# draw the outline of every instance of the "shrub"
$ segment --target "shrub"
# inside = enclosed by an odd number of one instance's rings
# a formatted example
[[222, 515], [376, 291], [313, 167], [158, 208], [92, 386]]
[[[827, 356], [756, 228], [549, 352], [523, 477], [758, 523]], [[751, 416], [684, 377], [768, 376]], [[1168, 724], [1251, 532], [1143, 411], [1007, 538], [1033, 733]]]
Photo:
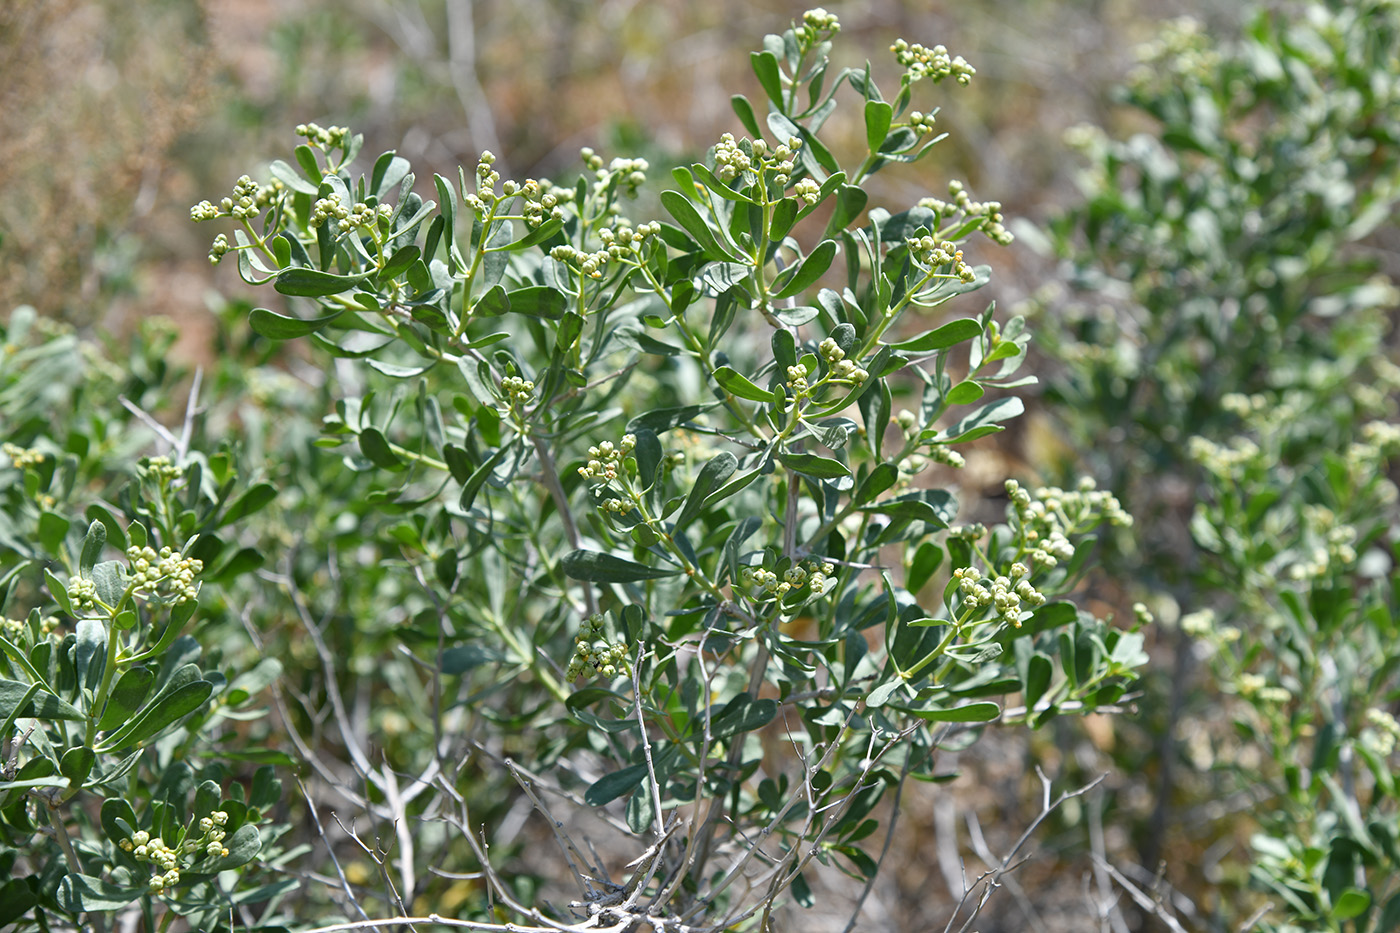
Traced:
[[[1068, 368], [1053, 400], [1074, 437], [1120, 440], [1083, 449], [1143, 524], [1138, 548], [1113, 564], [1144, 585], [1138, 595], [1180, 619], [1183, 657], [1208, 656], [1207, 678], [1183, 710], [1165, 698], [1184, 755], [1205, 780], [1157, 787], [1159, 811], [1223, 798], [1246, 800], [1242, 824], [1214, 823], [1203, 846], [1235, 832], [1252, 836], [1252, 855], [1225, 862], [1220, 913], [1231, 924], [1253, 914], [1263, 929], [1394, 929], [1400, 917], [1393, 889], [1394, 783], [1387, 764], [1395, 607], [1395, 489], [1383, 474], [1394, 449], [1396, 366], [1386, 358], [1386, 336], [1397, 293], [1367, 246], [1390, 221], [1400, 189], [1394, 73], [1400, 14], [1392, 2], [1310, 4], [1295, 13], [1258, 12], [1241, 41], [1216, 41], [1191, 20], [1177, 21], [1143, 52], [1144, 66], [1131, 79], [1124, 99], [1155, 127], [1120, 143], [1091, 128], [1073, 133], [1088, 157], [1084, 202], [1052, 224], [1053, 240], [1090, 300], [1074, 300], [1045, 320], [1048, 340]], [[1247, 875], [1267, 899], [1240, 895]]]
[[[918, 83], [967, 82], [974, 70], [942, 49], [896, 42], [900, 90], [885, 101], [868, 69], [830, 69], [836, 18], [815, 9], [752, 57], [768, 113], [733, 98], [744, 138], [724, 135], [705, 162], [673, 169], [664, 222], [626, 216], [650, 166], [583, 151], [586, 172], [573, 184], [499, 179], [489, 152], [455, 180], [433, 176], [436, 203], [420, 197], [408, 162], [388, 151], [356, 175], [362, 139], [342, 128], [303, 125], [292, 162], [272, 162], [268, 183], [241, 178], [227, 198], [194, 206], [193, 219], [222, 221], [210, 259], [234, 259], [243, 278], [289, 297], [292, 313], [252, 308], [247, 324], [264, 341], [307, 339], [331, 378], [307, 392], [243, 355], [244, 386], [260, 386], [260, 405], [234, 401], [246, 441], [223, 459], [191, 449], [135, 467], [144, 485], [104, 521], [49, 536], [66, 572], [36, 579], [37, 564], [18, 562], [19, 597], [42, 617], [52, 601], [82, 639], [168, 641], [194, 610], [182, 566], [170, 623], [123, 628], [130, 595], [150, 589], [142, 551], [127, 574], [100, 561], [103, 535], [191, 558], [211, 534], [268, 509], [245, 533], [281, 596], [251, 586], [232, 592], [255, 640], [290, 668], [273, 693], [304, 775], [365, 813], [373, 829], [324, 836], [339, 884], [310, 902], [329, 917], [456, 913], [455, 924], [650, 926], [680, 929], [768, 928], [785, 899], [811, 904], [813, 861], [872, 882], [884, 855], [868, 851], [887, 801], [910, 780], [943, 781], [934, 752], [966, 747], [992, 722], [1041, 724], [1060, 714], [1113, 708], [1145, 659], [1137, 623], [1117, 628], [1068, 600], [1091, 561], [1094, 528], [1131, 521], [1114, 497], [1090, 485], [1029, 490], [1010, 479], [1004, 524], [959, 523], [955, 493], [934, 483], [963, 462], [958, 446], [995, 433], [1018, 413], [1028, 337], [1023, 320], [933, 312], [989, 279], [964, 258], [972, 235], [1009, 242], [996, 202], [976, 202], [960, 184], [897, 213], [867, 203], [872, 173], [923, 157], [937, 141], [934, 113], [911, 110]], [[42, 684], [18, 655], [9, 668], [42, 742], [16, 742], [22, 766], [70, 795], [80, 786], [118, 808], [141, 787], [88, 788], [51, 753], [74, 742], [53, 709], [77, 709], [87, 749], [128, 753], [157, 783], [149, 809], [165, 841], [215, 832], [217, 808], [250, 839], [276, 783], [259, 771], [243, 811], [203, 783], [184, 804], [191, 736], [212, 719], [213, 674], [170, 716], [137, 710], [131, 723], [81, 676]], [[288, 923], [286, 887], [236, 883], [217, 853], [137, 891], [136, 835], [117, 823], [103, 835], [73, 807], [52, 817], [103, 856], [65, 855], [14, 836], [40, 878], [14, 916], [69, 924], [137, 904], [149, 926], [183, 913], [200, 926], [215, 912], [248, 927]], [[522, 868], [484, 843], [520, 799], [547, 818], [576, 891], [567, 910], [543, 904], [535, 855]], [[597, 811], [636, 858], [617, 875], [554, 814], [578, 807]], [[845, 167], [821, 136], [844, 85], [860, 101], [864, 147]], [[231, 501], [233, 461], [257, 453], [270, 476]], [[335, 395], [313, 446], [299, 421], [323, 389]], [[22, 818], [43, 809], [44, 792], [25, 784], [6, 788]], [[296, 854], [263, 842], [261, 868], [281, 868]], [[207, 748], [222, 768], [241, 760], [235, 740]], [[32, 469], [15, 450], [15, 498]], [[143, 717], [159, 718], [175, 739], [146, 734]], [[979, 888], [989, 894], [1011, 856]], [[179, 674], [171, 656], [155, 676]]]

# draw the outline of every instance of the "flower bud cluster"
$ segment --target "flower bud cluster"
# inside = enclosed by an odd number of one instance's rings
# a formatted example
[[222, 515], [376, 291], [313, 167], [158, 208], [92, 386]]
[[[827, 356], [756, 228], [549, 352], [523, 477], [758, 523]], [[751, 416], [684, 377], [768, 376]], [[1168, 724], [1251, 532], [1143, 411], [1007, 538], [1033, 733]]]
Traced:
[[1084, 477], [1076, 490], [1065, 490], [1059, 487], [1044, 487], [1037, 489], [1033, 495], [1014, 480], [1006, 480], [1006, 486], [1024, 542], [1031, 547], [1028, 555], [1037, 566], [1050, 567], [1073, 556], [1074, 548], [1067, 536], [1091, 529], [1103, 522], [1122, 527], [1131, 526], [1133, 519], [1110, 492], [1096, 490], [1092, 478]]
[[820, 596], [826, 591], [829, 579], [836, 570], [831, 562], [809, 560], [794, 564], [781, 574], [759, 567], [744, 567], [740, 569], [739, 584], [756, 595], [770, 595], [780, 599], [806, 586], [812, 596]]
[[611, 678], [620, 674], [627, 675], [631, 671], [626, 642], [609, 643], [604, 637], [604, 622], [602, 614], [598, 613], [585, 618], [575, 639], [575, 648], [565, 673], [565, 679], [571, 682], [576, 680], [590, 669], [594, 675]]
[[1400, 424], [1382, 421], [1373, 421], [1366, 424], [1362, 429], [1362, 438], [1364, 443], [1375, 448], [1380, 457], [1389, 457], [1400, 454]]
[[34, 448], [25, 448], [12, 443], [4, 443], [0, 450], [11, 461], [11, 465], [17, 469], [23, 469], [36, 466], [43, 462], [46, 456], [42, 451]]
[[597, 236], [605, 244], [605, 248], [610, 258], [619, 259], [636, 252], [650, 238], [659, 234], [661, 227], [659, 222], [642, 223], [634, 230], [624, 221], [613, 227], [606, 227], [599, 230]]
[[957, 469], [963, 468], [966, 462], [963, 455], [944, 444], [932, 444], [928, 449], [928, 455], [935, 462]]
[[527, 401], [531, 398], [535, 389], [535, 385], [532, 381], [513, 376], [502, 377], [500, 387], [502, 393], [512, 407]]
[[1128, 76], [1128, 85], [1140, 93], [1152, 93], [1151, 89], [1166, 86], [1179, 89], [1185, 79], [1209, 81], [1218, 73], [1220, 55], [1200, 21], [1190, 16], [1182, 16], [1167, 23], [1156, 40], [1141, 45], [1134, 51], [1139, 64]]
[[201, 835], [195, 839], [188, 838], [173, 848], [160, 837], [151, 837], [147, 831], [140, 831], [118, 842], [119, 847], [139, 861], [151, 863], [159, 870], [149, 881], [150, 892], [158, 894], [180, 882], [179, 860], [182, 855], [188, 857], [226, 857], [230, 853], [224, 842], [228, 814], [224, 811], [215, 811], [199, 821]]
[[973, 201], [963, 183], [957, 180], [950, 180], [948, 187], [952, 202], [930, 197], [920, 199], [918, 204], [935, 212], [943, 220], [956, 213], [964, 218], [982, 218], [981, 232], [1000, 245], [1009, 245], [1015, 238], [1006, 228], [1001, 201]]
[[27, 628], [23, 620], [18, 620], [0, 617], [0, 636], [13, 643], [18, 643], [25, 635]]
[[833, 338], [827, 337], [819, 344], [818, 350], [821, 355], [829, 364], [833, 381], [846, 382], [855, 385], [863, 384], [869, 377], [869, 372], [851, 361], [845, 358], [846, 354], [837, 344]]
[[971, 567], [960, 568], [954, 571], [953, 578], [958, 581], [958, 587], [967, 608], [974, 609], [990, 606], [996, 611], [998, 618], [1020, 628], [1023, 606], [1034, 608], [1044, 604], [1047, 598], [1032, 585], [1029, 579], [1029, 569], [1025, 564], [1018, 562], [1012, 564], [1007, 574], [992, 578], [983, 576], [980, 571]]
[[220, 233], [215, 238], [208, 253], [208, 258], [211, 265], [216, 265], [220, 263], [224, 255], [231, 251], [233, 248], [225, 234]]
[[91, 580], [80, 577], [74, 577], [67, 583], [67, 590], [70, 601], [78, 610], [90, 610], [95, 609], [99, 601], [95, 583]]
[[594, 252], [585, 252], [567, 244], [556, 245], [550, 252], [551, 258], [577, 269], [592, 279], [602, 279], [605, 266], [611, 261], [624, 259], [639, 254], [645, 242], [660, 233], [660, 222], [643, 223], [634, 229], [624, 222], [614, 227], [606, 227], [598, 231], [598, 237], [605, 244], [603, 248]]
[[197, 598], [198, 590], [193, 578], [203, 570], [203, 562], [198, 559], [184, 557], [167, 546], [158, 552], [149, 547], [132, 546], [126, 551], [130, 564], [132, 581], [137, 595], [147, 597], [159, 593], [177, 604]]
[[808, 393], [810, 388], [807, 378], [808, 373], [806, 368], [799, 363], [786, 368], [787, 379], [785, 383], [793, 397], [805, 397]]
[[838, 17], [822, 8], [818, 7], [807, 11], [803, 15], [802, 25], [795, 28], [798, 39], [809, 47], [821, 40], [839, 32], [841, 28]]
[[975, 271], [963, 261], [963, 251], [956, 249], [956, 244], [951, 241], [940, 241], [930, 235], [906, 238], [905, 244], [909, 251], [920, 264], [932, 268], [938, 268], [952, 264], [954, 272], [962, 282], [969, 283], [975, 280]]
[[598, 479], [609, 481], [616, 479], [623, 459], [634, 449], [636, 442], [636, 435], [628, 434], [623, 436], [618, 446], [607, 440], [588, 449], [590, 459], [586, 465], [578, 468], [579, 474], [585, 478]]
[[[724, 182], [731, 181], [746, 171], [753, 171], [758, 173], [771, 172], [773, 180], [782, 186], [786, 186], [795, 167], [795, 152], [802, 147], [802, 140], [795, 136], [789, 138], [786, 144], [778, 145], [770, 154], [768, 142], [761, 138], [750, 142], [751, 155], [746, 152], [732, 134], [724, 133], [714, 148], [715, 175]], [[806, 186], [799, 183], [798, 194], [808, 203], [815, 203], [821, 187], [812, 182]]]
[[557, 261], [578, 269], [585, 275], [593, 279], [602, 279], [603, 271], [611, 257], [610, 252], [605, 249], [589, 253], [579, 250], [569, 244], [562, 244], [551, 248], [550, 256]]
[[1224, 644], [1231, 644], [1239, 640], [1243, 633], [1234, 626], [1219, 626], [1217, 616], [1212, 608], [1204, 608], [1182, 616], [1178, 622], [1184, 633], [1196, 638], [1209, 639]]
[[936, 83], [953, 76], [959, 85], [968, 85], [976, 70], [960, 56], [950, 57], [945, 45], [937, 45], [931, 49], [916, 43], [911, 45], [903, 39], [898, 39], [890, 48], [899, 64], [904, 67], [911, 81], [915, 81], [928, 77]]
[[144, 476], [155, 480], [162, 486], [178, 480], [183, 476], [183, 469], [174, 463], [166, 456], [143, 458], [140, 465]]
[[260, 186], [246, 174], [237, 180], [230, 196], [222, 198], [217, 206], [208, 200], [203, 200], [191, 207], [190, 213], [192, 221], [199, 222], [225, 217], [246, 221], [253, 219], [283, 190], [283, 183], [275, 179], [268, 186]]
[[921, 135], [932, 132], [935, 127], [935, 114], [926, 114], [919, 111], [913, 111], [909, 114], [908, 123], [909, 127]]
[[[645, 183], [649, 164], [644, 158], [623, 158], [619, 157], [612, 160], [607, 169], [596, 168], [596, 178], [600, 184], [606, 184], [613, 178], [619, 178], [619, 186], [629, 198], [635, 198], [641, 185]], [[597, 160], [601, 166], [601, 159]]]
[[1236, 681], [1236, 688], [1240, 696], [1247, 698], [1253, 698], [1266, 703], [1286, 703], [1292, 696], [1286, 688], [1275, 685], [1269, 685], [1266, 677], [1256, 673], [1247, 672], [1239, 675]]
[[1201, 436], [1193, 436], [1188, 440], [1187, 451], [1189, 458], [1207, 471], [1220, 479], [1235, 482], [1241, 479], [1248, 468], [1256, 463], [1261, 454], [1260, 446], [1252, 439], [1242, 436], [1234, 438], [1227, 444], [1217, 443]]
[[338, 194], [332, 193], [314, 203], [310, 221], [311, 227], [319, 227], [331, 220], [335, 220], [337, 232], [347, 233], [353, 230], [372, 227], [382, 220], [387, 221], [394, 211], [389, 204], [380, 204], [374, 207], [364, 203], [355, 203], [349, 208], [345, 208]]
[[714, 149], [715, 173], [720, 180], [728, 182], [739, 176], [742, 172], [751, 168], [751, 157], [741, 149], [731, 133], [724, 133]]
[[295, 128], [296, 134], [307, 139], [309, 143], [324, 150], [344, 146], [350, 132], [348, 128], [343, 126], [322, 127], [315, 123], [298, 124]]
[[[485, 150], [480, 154], [475, 173], [478, 196], [489, 196], [494, 198], [496, 185], [500, 180], [500, 174], [492, 168], [497, 158], [490, 150]], [[466, 202], [475, 208], [481, 202], [468, 198]]]
[[1400, 740], [1400, 724], [1392, 714], [1387, 711], [1374, 707], [1367, 710], [1366, 718], [1369, 728], [1363, 732], [1363, 738], [1371, 748], [1383, 757], [1389, 756], [1396, 748], [1397, 740]]
[[949, 529], [948, 536], [964, 540], [970, 543], [978, 541], [986, 535], [986, 526], [981, 522], [955, 526]]
[[[535, 179], [527, 179], [523, 184], [508, 180], [502, 184], [502, 194], [506, 197], [520, 196], [523, 200], [522, 215], [528, 227], [534, 229], [549, 220], [562, 220], [564, 216], [563, 204], [572, 196], [572, 192], [555, 187], [547, 181], [542, 182]], [[477, 195], [468, 195], [465, 201], [479, 213], [486, 213], [486, 206]]]
[[820, 185], [814, 180], [810, 178], [803, 178], [794, 185], [794, 193], [808, 205], [816, 204], [820, 197]]

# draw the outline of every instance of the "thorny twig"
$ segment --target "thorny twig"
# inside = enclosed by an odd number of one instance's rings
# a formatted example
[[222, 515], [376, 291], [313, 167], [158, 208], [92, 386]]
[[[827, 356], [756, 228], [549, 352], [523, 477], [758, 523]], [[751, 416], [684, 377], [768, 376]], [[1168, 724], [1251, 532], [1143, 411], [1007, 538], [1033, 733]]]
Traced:
[[1096, 866], [1106, 872], [1129, 896], [1140, 908], [1159, 919], [1174, 933], [1188, 933], [1185, 929], [1166, 907], [1158, 900], [1153, 898], [1128, 879], [1116, 868], [1096, 852], [1091, 854]]
[[975, 881], [969, 890], [964, 894], [944, 928], [944, 933], [948, 933], [971, 897], [981, 888], [981, 894], [967, 918], [958, 929], [960, 933], [965, 933], [987, 902], [1003, 876], [1023, 864], [1026, 859], [1017, 860], [1016, 856], [1043, 822], [1066, 800], [1081, 796], [1103, 781], [1106, 775], [1101, 775], [1091, 782], [1075, 790], [1062, 792], [1058, 797], [1051, 797], [1052, 786], [1051, 781], [1037, 766], [1036, 772], [1042, 784], [1042, 809], [1008, 851], [997, 863]]

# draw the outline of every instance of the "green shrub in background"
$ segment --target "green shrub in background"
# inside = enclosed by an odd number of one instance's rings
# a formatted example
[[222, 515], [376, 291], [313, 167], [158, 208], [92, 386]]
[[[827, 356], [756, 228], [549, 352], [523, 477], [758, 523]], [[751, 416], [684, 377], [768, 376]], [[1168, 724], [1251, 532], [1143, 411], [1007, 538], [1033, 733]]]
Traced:
[[178, 455], [144, 457], [159, 426], [141, 406], [169, 398], [165, 355], [175, 335], [169, 328], [146, 327], [123, 369], [69, 333], [20, 307], [9, 317], [0, 364], [0, 415], [8, 428], [0, 479], [0, 772], [0, 924], [62, 923], [139, 904], [148, 929], [182, 915], [195, 927], [212, 928], [235, 903], [258, 903], [296, 886], [283, 878], [261, 885], [253, 859], [272, 860], [277, 850], [270, 811], [280, 798], [280, 782], [268, 760], [288, 759], [260, 747], [250, 726], [267, 714], [257, 697], [282, 670], [275, 658], [258, 661], [231, 644], [201, 585], [229, 583], [260, 564], [257, 552], [237, 547], [238, 526], [277, 495], [271, 484], [247, 482], [228, 447], [190, 448], [192, 417], [180, 439], [161, 429]]
[[[1159, 820], [1168, 807], [1203, 809], [1207, 799], [1232, 803], [1199, 846], [1231, 834], [1253, 838], [1248, 851], [1231, 851], [1219, 867], [1220, 891], [1207, 895], [1201, 878], [1170, 877], [1203, 895], [1221, 930], [1252, 916], [1262, 930], [1392, 930], [1400, 926], [1395, 887], [1395, 788], [1388, 761], [1394, 729], [1396, 491], [1384, 473], [1394, 454], [1397, 372], [1386, 345], [1397, 292], [1380, 270], [1372, 243], [1392, 226], [1400, 185], [1400, 8], [1389, 2], [1312, 4], [1291, 12], [1260, 12], [1240, 42], [1216, 42], [1190, 20], [1176, 23], [1149, 47], [1124, 99], [1157, 126], [1120, 143], [1093, 129], [1075, 131], [1088, 159], [1084, 203], [1052, 225], [1055, 244], [1073, 266], [1083, 298], [1046, 317], [1047, 342], [1067, 367], [1050, 396], [1075, 437], [1103, 439], [1086, 458], [1142, 521], [1135, 551], [1114, 564], [1143, 582], [1139, 596], [1181, 618], [1183, 656], [1208, 654], [1208, 679], [1182, 705], [1163, 699], [1198, 777], [1155, 786]], [[1263, 898], [1240, 895], [1246, 875]], [[1234, 730], [1215, 728], [1222, 704]]]

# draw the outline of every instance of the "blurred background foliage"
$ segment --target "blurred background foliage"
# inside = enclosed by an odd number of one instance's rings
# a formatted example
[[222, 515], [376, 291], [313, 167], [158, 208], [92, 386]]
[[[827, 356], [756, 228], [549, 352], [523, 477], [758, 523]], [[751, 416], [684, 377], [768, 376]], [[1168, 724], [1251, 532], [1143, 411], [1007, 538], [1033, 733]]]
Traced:
[[[158, 314], [177, 322], [161, 344], [179, 364], [162, 381], [187, 377], [194, 364], [213, 365], [212, 384], [229, 398], [241, 380], [252, 386], [242, 402], [215, 410], [214, 430], [239, 431], [284, 458], [309, 449], [310, 437], [287, 437], [266, 422], [270, 410], [295, 404], [313, 424], [328, 402], [281, 374], [298, 366], [246, 331], [235, 270], [208, 266], [206, 236], [188, 224], [188, 206], [245, 173], [263, 177], [261, 160], [287, 149], [292, 125], [314, 121], [347, 125], [364, 134], [369, 152], [396, 147], [424, 179], [473, 163], [482, 148], [496, 151], [506, 177], [547, 177], [575, 168], [582, 145], [613, 155], [692, 161], [735, 125], [728, 96], [755, 92], [747, 57], [758, 35], [778, 31], [805, 8], [797, 3], [526, 0], [223, 0], [11, 0], [0, 6], [0, 289], [6, 309], [25, 303], [80, 329], [129, 336]], [[1176, 660], [1190, 642], [1173, 634], [1150, 647], [1159, 669], [1137, 721], [1098, 719], [1025, 737], [1009, 731], [985, 741], [961, 781], [910, 796], [906, 828], [866, 912], [894, 929], [922, 929], [946, 916], [964, 872], [949, 839], [968, 840], [968, 812], [998, 852], [1038, 811], [1032, 761], [1062, 780], [1111, 772], [1103, 790], [1059, 810], [1037, 853], [981, 917], [981, 929], [1089, 929], [1120, 899], [1085, 855], [1087, 843], [1140, 873], [1131, 879], [1147, 891], [1159, 876], [1206, 910], [1226, 852], [1248, 859], [1248, 807], [1205, 806], [1220, 784], [1163, 776], [1161, 762], [1211, 767], [1192, 736], [1174, 735], [1183, 706], [1202, 735], [1230, 730], [1209, 724], [1210, 695], [1172, 699], [1190, 668]], [[975, 4], [898, 0], [826, 4], [843, 22], [843, 46], [869, 58], [877, 76], [895, 71], [885, 49], [894, 36], [947, 45], [979, 70], [939, 124], [952, 134], [927, 168], [930, 189], [949, 177], [965, 178], [976, 197], [1001, 199], [1007, 216], [1041, 222], [1075, 198], [1073, 181], [1082, 162], [1062, 141], [1066, 128], [1091, 122], [1121, 140], [1154, 122], [1110, 93], [1134, 65], [1133, 50], [1173, 16], [1190, 12], [1213, 34], [1238, 34], [1244, 9], [1232, 0], [988, 0]], [[993, 490], [1009, 471], [1056, 481], [1086, 443], [1042, 407], [963, 475], [966, 491]], [[994, 253], [991, 292], [1005, 308], [1028, 298], [1057, 275], [1054, 259], [1017, 247]], [[1179, 514], [1148, 527], [1189, 547], [1190, 480], [1173, 473]], [[318, 657], [305, 641], [274, 630], [263, 647], [314, 667]], [[1146, 910], [1123, 901], [1114, 929], [1162, 929]], [[1182, 833], [1183, 822], [1232, 813], [1243, 818], [1206, 832]], [[905, 173], [887, 194], [904, 201], [930, 193]], [[1375, 254], [1396, 265], [1392, 224], [1371, 239]], [[319, 571], [305, 552], [289, 557], [287, 571], [311, 580]], [[392, 745], [401, 725], [383, 711], [377, 724]], [[1140, 594], [1126, 584], [1114, 609], [1123, 613]], [[352, 526], [357, 515], [326, 520]]]
[[[505, 175], [547, 177], [575, 168], [582, 145], [611, 154], [697, 156], [734, 125], [728, 96], [757, 90], [746, 60], [754, 37], [778, 29], [805, 8], [793, 2], [639, 2], [376, 0], [192, 3], [181, 0], [14, 0], [0, 9], [0, 184], [0, 282], [10, 306], [27, 303], [76, 323], [116, 323], [155, 312], [202, 314], [205, 289], [232, 290], [237, 278], [228, 270], [213, 278], [204, 266], [205, 243], [185, 223], [188, 206], [281, 150], [293, 125], [315, 121], [353, 126], [373, 151], [395, 148], [421, 170], [450, 174], [488, 147], [504, 160]], [[1009, 217], [1033, 213], [1066, 189], [1073, 167], [1059, 136], [1078, 122], [1114, 123], [1106, 89], [1129, 67], [1133, 45], [1151, 36], [1159, 19], [1186, 11], [1228, 27], [1238, 15], [1233, 3], [1214, 0], [1095, 1], [1004, 0], [965, 5], [879, 0], [828, 6], [842, 18], [844, 47], [871, 60], [877, 79], [896, 73], [886, 49], [893, 36], [946, 44], [980, 69], [944, 126], [952, 135], [941, 150], [939, 172], [968, 180], [974, 194], [1002, 199]], [[1017, 280], [999, 263], [1003, 287]]]

